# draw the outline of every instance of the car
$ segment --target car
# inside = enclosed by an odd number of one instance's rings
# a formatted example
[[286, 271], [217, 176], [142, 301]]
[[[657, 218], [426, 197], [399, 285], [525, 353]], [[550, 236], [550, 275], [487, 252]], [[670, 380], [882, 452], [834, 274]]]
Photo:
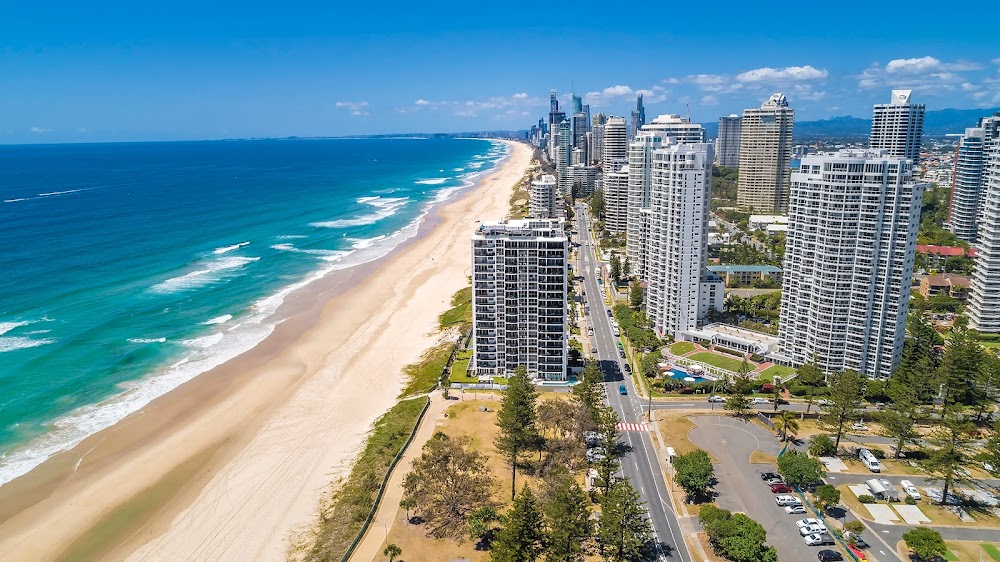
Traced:
[[861, 550], [865, 550], [870, 548], [870, 545], [859, 535], [854, 534], [849, 531], [845, 531], [843, 536], [845, 540], [849, 541], [854, 547]]
[[613, 334], [615, 337], [619, 337], [620, 335], [620, 330], [617, 328], [613, 328]]
[[612, 317], [613, 315], [611, 309], [607, 309], [606, 312], [608, 317]]
[[626, 357], [626, 355], [625, 351], [620, 349], [619, 352], [620, 357], [623, 359], [627, 358]]
[[591, 354], [597, 354], [597, 350], [596, 346], [592, 346], [591, 349]]
[[829, 406], [833, 405], [833, 402], [827, 399], [820, 399], [815, 403], [819, 406]]
[[776, 493], [787, 494], [792, 492], [792, 488], [788, 485], [783, 483], [778, 483], [770, 485], [770, 489], [772, 493]]
[[831, 545], [835, 544], [833, 539], [831, 535], [823, 533], [825, 534], [816, 534], [808, 535], [804, 537], [805, 543], [809, 546], [822, 546]]
[[711, 395], [707, 400], [708, 402], [717, 403], [722, 403], [726, 401], [723, 397], [716, 395]]
[[605, 459], [606, 457], [603, 452], [597, 449], [588, 449], [586, 454], [587, 458], [590, 463], [594, 463], [599, 462]]
[[844, 559], [841, 553], [837, 551], [833, 550], [826, 549], [818, 552], [817, 557], [820, 562], [842, 562]]
[[766, 481], [776, 478], [780, 478], [780, 475], [776, 473], [772, 472], [765, 472], [761, 474], [761, 480]]
[[756, 397], [752, 399], [752, 404], [769, 404], [770, 402], [767, 398]]
[[826, 526], [822, 524], [817, 525], [812, 525], [799, 528], [800, 535], [805, 536], [809, 535], [818, 534], [828, 533], [828, 530]]
[[624, 369], [626, 372], [631, 373], [631, 368], [629, 364], [627, 363], [625, 364], [624, 365]]
[[620, 385], [619, 388], [619, 394], [622, 395], [627, 395], [627, 389], [625, 385]]
[[802, 503], [789, 505], [784, 507], [785, 512], [788, 514], [805, 514], [806, 510], [804, 506]]
[[865, 432], [869, 430], [869, 427], [864, 424], [865, 423], [856, 422], [852, 425], [852, 429], [855, 431], [860, 431]]
[[822, 525], [824, 521], [814, 518], [807, 518], [796, 521], [796, 526], [799, 528], [808, 527], [814, 525]]
[[616, 342], [616, 345], [619, 350], [623, 350], [623, 344], [621, 341], [617, 341], [619, 342]]
[[801, 500], [795, 496], [787, 495], [780, 495], [775, 497], [776, 504], [780, 507], [790, 506], [801, 505]]
[[917, 489], [910, 480], [902, 480], [900, 484], [906, 494], [911, 498], [916, 501], [921, 500], [921, 495]]
[[765, 481], [765, 483], [769, 486], [779, 484], [784, 484], [784, 481], [779, 477], [774, 477], [776, 478], [771, 478]]

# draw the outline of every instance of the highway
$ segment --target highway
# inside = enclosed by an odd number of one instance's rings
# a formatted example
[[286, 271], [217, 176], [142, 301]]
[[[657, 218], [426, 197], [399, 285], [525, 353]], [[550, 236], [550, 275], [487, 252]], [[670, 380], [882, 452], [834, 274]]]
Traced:
[[[593, 269], [601, 265], [596, 256], [589, 228], [589, 217], [582, 203], [576, 210], [580, 245], [579, 252], [580, 260], [575, 273], [584, 277], [585, 302], [592, 313], [583, 317], [582, 325], [594, 327], [594, 336], [589, 339], [597, 349], [597, 358], [601, 364], [607, 390], [608, 402], [618, 413], [622, 422], [641, 423], [643, 410], [630, 376], [624, 376], [623, 363], [619, 356], [602, 290]], [[623, 432], [623, 441], [631, 448], [631, 452], [621, 459], [622, 473], [639, 493], [646, 504], [655, 536], [658, 559], [685, 562], [693, 560], [687, 549], [662, 475], [649, 432]], [[627, 395], [620, 395], [619, 388], [623, 383], [627, 389]]]

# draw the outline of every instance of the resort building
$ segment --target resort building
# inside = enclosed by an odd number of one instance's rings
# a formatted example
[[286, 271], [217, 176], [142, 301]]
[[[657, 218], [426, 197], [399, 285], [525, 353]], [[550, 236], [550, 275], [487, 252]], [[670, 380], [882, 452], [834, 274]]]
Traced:
[[738, 204], [741, 208], [764, 213], [783, 213], [788, 205], [788, 196], [794, 113], [783, 94], [775, 93], [759, 108], [745, 109], [741, 123], [740, 134], [739, 163], [740, 172], [737, 189]]
[[869, 142], [869, 149], [885, 149], [891, 157], [909, 158], [915, 167], [919, 164], [923, 125], [925, 110], [924, 104], [914, 104], [910, 102], [912, 90], [893, 90], [890, 104], [875, 104]]
[[951, 273], [946, 273], [938, 275], [925, 275], [920, 279], [918, 292], [925, 297], [928, 298], [940, 295], [946, 295], [952, 298], [963, 300], [967, 298], [971, 281], [969, 277]]
[[667, 136], [651, 153], [649, 208], [649, 232], [644, 260], [647, 289], [646, 311], [653, 328], [662, 336], [669, 335], [676, 338], [680, 332], [695, 328], [706, 319], [711, 309], [723, 310], [724, 288], [722, 280], [706, 268], [711, 181], [711, 167], [714, 156], [713, 145], [708, 143], [680, 144]]
[[830, 373], [852, 368], [872, 378], [887, 379], [898, 364], [902, 353], [922, 195], [926, 185], [913, 179], [913, 163], [907, 158], [889, 156], [886, 150], [842, 150], [837, 153], [804, 156], [799, 170], [791, 175], [789, 222], [783, 271], [783, 290], [779, 326], [780, 352], [797, 366], [816, 358], [821, 370]]
[[949, 228], [956, 236], [974, 245], [977, 240], [978, 217], [982, 211], [981, 204], [986, 187], [986, 177], [984, 173], [987, 150], [1000, 135], [1000, 112], [990, 117], [980, 119], [977, 127], [967, 129], [958, 142], [954, 166], [948, 224]]
[[624, 118], [618, 117], [610, 117], [604, 125], [602, 144], [603, 144], [603, 151], [601, 156], [604, 173], [617, 171], [616, 165], [626, 159], [628, 150], [627, 130], [627, 126]]
[[471, 370], [480, 376], [510, 376], [518, 366], [525, 366], [530, 376], [543, 380], [562, 381], [567, 377], [567, 241], [562, 219], [526, 219], [480, 225], [472, 237], [473, 297], [473, 357]]
[[690, 341], [700, 343], [706, 347], [713, 346], [725, 348], [729, 350], [759, 355], [769, 361], [779, 364], [786, 364], [779, 358], [772, 356], [779, 351], [779, 340], [774, 336], [734, 326], [718, 323], [713, 323], [698, 329], [689, 330], [680, 334], [676, 341]]
[[722, 279], [727, 287], [751, 287], [756, 282], [761, 281], [769, 284], [780, 285], [782, 281], [782, 271], [779, 267], [767, 265], [711, 265], [707, 268]]
[[985, 186], [977, 230], [977, 249], [978, 253], [972, 279], [971, 293], [969, 299], [969, 327], [984, 333], [1000, 333], [1000, 140], [993, 140], [989, 146], [984, 167]]
[[609, 232], [617, 234], [626, 232], [628, 212], [629, 165], [625, 164], [619, 171], [604, 174], [603, 181], [604, 217], [605, 227]]
[[739, 157], [740, 135], [742, 118], [735, 114], [719, 118], [718, 127], [718, 136], [716, 140], [716, 163], [721, 166], [732, 167], [739, 167]]
[[529, 195], [529, 213], [531, 217], [541, 219], [552, 218], [556, 217], [557, 185], [556, 177], [547, 173], [540, 178], [531, 182], [531, 187]]

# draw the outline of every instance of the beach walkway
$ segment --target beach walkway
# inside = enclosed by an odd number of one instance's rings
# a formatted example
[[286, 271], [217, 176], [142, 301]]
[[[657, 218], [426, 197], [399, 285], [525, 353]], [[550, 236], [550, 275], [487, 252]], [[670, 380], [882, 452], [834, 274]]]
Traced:
[[405, 523], [402, 518], [396, 519], [403, 494], [403, 479], [410, 470], [413, 460], [419, 456], [423, 446], [435, 432], [448, 407], [455, 404], [455, 400], [445, 400], [439, 390], [429, 394], [431, 402], [412, 441], [392, 473], [375, 516], [365, 535], [350, 558], [350, 562], [370, 562], [381, 556], [389, 530], [394, 524]]

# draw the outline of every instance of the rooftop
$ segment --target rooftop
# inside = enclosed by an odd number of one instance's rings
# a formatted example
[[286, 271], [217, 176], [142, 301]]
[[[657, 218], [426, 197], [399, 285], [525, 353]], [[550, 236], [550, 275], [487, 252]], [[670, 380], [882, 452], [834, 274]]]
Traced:
[[956, 247], [929, 245], [917, 245], [916, 249], [918, 253], [927, 254], [932, 254], [944, 256], [953, 256], [958, 257], [963, 256], [976, 257], [976, 250], [973, 248], [966, 249], [961, 247]]
[[716, 273], [779, 273], [783, 270], [780, 267], [768, 265], [712, 265], [707, 268]]

